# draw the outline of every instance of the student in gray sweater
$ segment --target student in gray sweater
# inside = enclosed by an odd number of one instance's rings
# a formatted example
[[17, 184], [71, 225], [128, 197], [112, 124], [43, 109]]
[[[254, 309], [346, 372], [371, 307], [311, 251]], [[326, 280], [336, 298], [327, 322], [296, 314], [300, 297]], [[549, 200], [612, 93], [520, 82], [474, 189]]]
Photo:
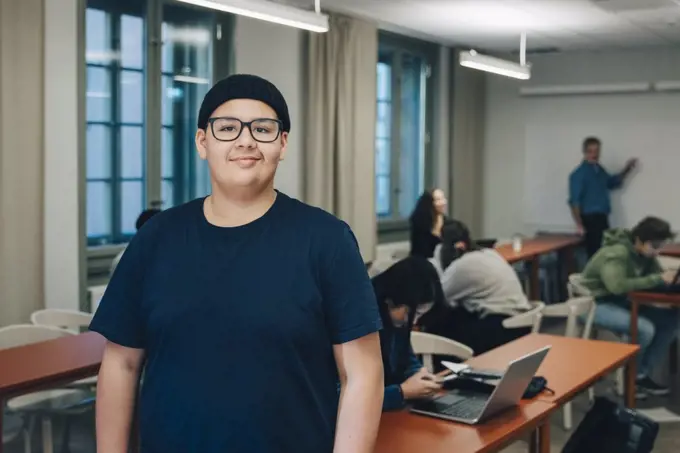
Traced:
[[463, 343], [471, 347], [476, 354], [480, 354], [528, 333], [529, 329], [506, 329], [501, 323], [507, 318], [531, 309], [516, 272], [496, 250], [479, 248], [471, 239], [467, 226], [461, 222], [452, 220], [447, 222], [442, 231], [442, 244], [438, 246], [431, 261], [439, 271], [446, 303], [451, 309], [446, 322], [439, 322], [437, 326], [429, 326], [428, 330]]

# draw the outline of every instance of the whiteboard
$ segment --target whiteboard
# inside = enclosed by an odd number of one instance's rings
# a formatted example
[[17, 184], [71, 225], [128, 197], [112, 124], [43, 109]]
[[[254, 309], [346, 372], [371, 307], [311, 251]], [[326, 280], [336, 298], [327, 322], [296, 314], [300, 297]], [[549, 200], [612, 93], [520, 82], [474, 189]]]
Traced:
[[567, 203], [569, 174], [580, 164], [582, 140], [588, 136], [596, 136], [602, 140], [601, 164], [611, 173], [619, 172], [629, 157], [637, 157], [640, 161], [639, 168], [629, 176], [623, 188], [612, 192], [612, 225], [630, 227], [649, 214], [668, 220], [676, 230], [680, 229], [680, 94], [660, 93], [643, 94], [553, 97], [526, 99], [524, 212], [527, 223], [538, 229], [551, 229], [572, 230], [574, 226]]

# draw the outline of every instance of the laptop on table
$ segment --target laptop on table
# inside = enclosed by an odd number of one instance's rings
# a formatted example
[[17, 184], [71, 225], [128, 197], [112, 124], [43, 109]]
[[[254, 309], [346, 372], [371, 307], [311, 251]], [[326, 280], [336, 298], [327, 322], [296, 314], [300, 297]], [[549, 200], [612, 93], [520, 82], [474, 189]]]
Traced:
[[669, 293], [674, 294], [676, 293], [680, 294], [680, 267], [677, 271], [673, 280], [670, 284], [665, 284], [652, 289], [651, 292], [665, 293]]
[[551, 347], [547, 346], [543, 348], [511, 362], [491, 394], [466, 390], [453, 390], [435, 398], [416, 401], [409, 410], [414, 413], [469, 424], [476, 424], [485, 420], [494, 415], [518, 405], [528, 386]]

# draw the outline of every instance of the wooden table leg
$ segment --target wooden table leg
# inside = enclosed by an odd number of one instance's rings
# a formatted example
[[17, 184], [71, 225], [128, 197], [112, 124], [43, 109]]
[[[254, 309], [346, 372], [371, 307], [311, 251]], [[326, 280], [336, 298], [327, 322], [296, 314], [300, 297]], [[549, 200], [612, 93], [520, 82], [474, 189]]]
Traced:
[[[635, 408], [635, 384], [637, 375], [636, 356], [630, 359], [626, 368], [625, 396], [626, 406], [629, 408]], [[631, 315], [630, 326], [630, 344], [638, 344], [638, 325], [639, 303], [635, 298], [632, 298], [630, 302], [630, 311]]]
[[548, 418], [537, 428], [532, 435], [530, 446], [530, 453], [551, 453], [550, 430], [550, 419]]
[[529, 263], [530, 273], [529, 280], [530, 278], [530, 288], [529, 299], [532, 301], [538, 301], [541, 299], [540, 294], [540, 280], [539, 276], [540, 262], [540, 256], [536, 256], [531, 259]]
[[4, 427], [3, 424], [3, 418], [5, 405], [5, 401], [1, 398], [0, 399], [0, 453], [4, 452], [3, 451], [3, 448], [2, 435]]

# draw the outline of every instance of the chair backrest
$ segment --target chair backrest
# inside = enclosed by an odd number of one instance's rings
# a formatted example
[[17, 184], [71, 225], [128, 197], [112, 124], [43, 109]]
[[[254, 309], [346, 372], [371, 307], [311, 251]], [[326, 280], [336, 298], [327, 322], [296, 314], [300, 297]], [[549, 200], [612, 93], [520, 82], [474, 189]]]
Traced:
[[40, 342], [52, 340], [72, 335], [74, 334], [66, 330], [53, 327], [23, 324], [19, 325], [13, 325], [0, 328], [0, 349], [4, 349], [27, 345]]
[[98, 285], [96, 286], [92, 286], [88, 288], [89, 297], [90, 301], [90, 312], [95, 313], [98, 307], [99, 303], [103, 296], [106, 290], [107, 285]]
[[583, 280], [582, 274], [577, 273], [569, 275], [567, 287], [568, 287], [569, 299], [579, 297], [590, 296], [591, 294], [590, 290], [584, 286], [582, 282]]
[[80, 333], [81, 328], [85, 328], [89, 326], [93, 318], [92, 314], [74, 310], [60, 309], [45, 309], [34, 312], [31, 316], [31, 322], [35, 325], [56, 327], [73, 331], [76, 333]]
[[463, 344], [447, 338], [425, 332], [411, 331], [411, 343], [414, 353], [423, 357], [423, 365], [430, 371], [434, 371], [433, 355], [441, 355], [452, 356], [464, 360], [466, 360], [473, 356], [474, 352], [471, 348]]
[[589, 296], [572, 298], [562, 303], [547, 305], [542, 312], [543, 317], [558, 318], [566, 318], [567, 322], [564, 336], [573, 337], [578, 337], [578, 326], [580, 321], [583, 320], [584, 327], [580, 336], [585, 339], [590, 338], [591, 330], [595, 312], [595, 303], [593, 298]]
[[506, 328], [523, 328], [530, 327], [532, 333], [539, 333], [542, 320], [542, 312], [545, 306], [543, 302], [534, 301], [529, 303], [532, 305], [532, 309], [526, 312], [504, 319], [502, 325]]

